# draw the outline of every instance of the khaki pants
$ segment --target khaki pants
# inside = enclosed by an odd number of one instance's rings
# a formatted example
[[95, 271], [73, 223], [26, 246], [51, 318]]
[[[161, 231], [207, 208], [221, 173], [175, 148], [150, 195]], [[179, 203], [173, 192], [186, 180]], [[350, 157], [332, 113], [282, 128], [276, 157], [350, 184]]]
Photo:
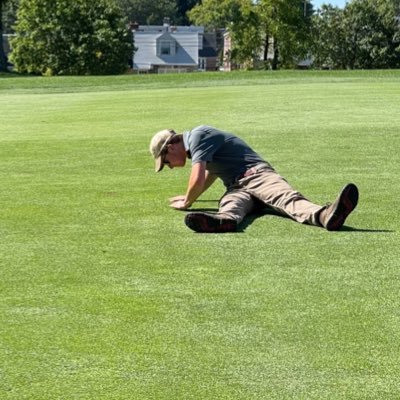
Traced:
[[318, 215], [326, 207], [312, 203], [289, 185], [286, 180], [279, 175], [273, 168], [266, 164], [262, 164], [251, 169], [244, 174], [245, 175], [229, 188], [220, 201], [218, 215], [224, 218], [233, 219], [240, 223], [246, 215], [260, 207], [260, 203], [266, 207], [272, 209], [279, 214], [289, 217], [298, 222], [313, 225], [320, 226]]

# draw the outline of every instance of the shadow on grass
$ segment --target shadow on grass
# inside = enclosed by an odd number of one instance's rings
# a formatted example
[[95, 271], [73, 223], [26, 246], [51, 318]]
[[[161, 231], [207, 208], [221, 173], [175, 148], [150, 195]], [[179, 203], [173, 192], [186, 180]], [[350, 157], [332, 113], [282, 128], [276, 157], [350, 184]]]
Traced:
[[257, 219], [266, 216], [276, 216], [281, 218], [290, 219], [272, 210], [269, 210], [265, 209], [248, 214], [238, 226], [238, 232], [240, 232], [244, 233], [247, 228], [248, 227]]
[[[261, 217], [268, 215], [289, 219], [290, 218], [277, 213], [272, 210], [264, 210], [248, 215], [239, 226], [239, 232], [244, 232], [246, 228], [252, 224], [255, 220]], [[358, 233], [395, 233], [395, 230], [385, 229], [365, 229], [348, 226], [344, 225], [337, 233], [347, 233], [351, 232]]]
[[352, 232], [371, 233], [393, 233], [397, 232], [395, 230], [381, 229], [364, 229], [356, 228], [344, 225], [340, 231], [338, 232]]
[[[257, 219], [261, 217], [268, 216], [274, 216], [287, 219], [291, 218], [282, 215], [272, 210], [263, 210], [254, 212], [246, 216], [242, 222], [238, 226], [237, 233], [244, 233], [247, 228]], [[365, 229], [348, 226], [344, 225], [339, 232], [340, 233], [377, 233], [395, 233], [395, 230], [383, 229]], [[215, 213], [219, 210], [214, 207], [205, 208], [200, 207], [195, 209], [185, 210], [187, 212], [204, 212]]]

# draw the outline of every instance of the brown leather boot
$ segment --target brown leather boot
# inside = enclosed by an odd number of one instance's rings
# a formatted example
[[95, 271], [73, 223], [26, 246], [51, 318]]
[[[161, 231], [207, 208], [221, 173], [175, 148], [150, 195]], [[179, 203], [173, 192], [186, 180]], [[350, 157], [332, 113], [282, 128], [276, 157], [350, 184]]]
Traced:
[[335, 231], [340, 230], [349, 214], [354, 210], [358, 202], [359, 193], [356, 185], [352, 184], [347, 184], [343, 189], [333, 204], [327, 206], [320, 214], [319, 218], [321, 225], [329, 231]]

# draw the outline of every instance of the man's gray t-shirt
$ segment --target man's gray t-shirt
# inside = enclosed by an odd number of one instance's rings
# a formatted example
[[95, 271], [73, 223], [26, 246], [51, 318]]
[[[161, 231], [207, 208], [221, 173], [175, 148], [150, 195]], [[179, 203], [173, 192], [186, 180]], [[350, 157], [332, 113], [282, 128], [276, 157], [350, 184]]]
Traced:
[[213, 127], [202, 125], [184, 133], [183, 137], [185, 148], [189, 153], [193, 164], [200, 162], [207, 162], [206, 170], [223, 180], [224, 186], [228, 187], [234, 183], [236, 179], [248, 169], [260, 163], [268, 164], [240, 138], [229, 133], [221, 131]]

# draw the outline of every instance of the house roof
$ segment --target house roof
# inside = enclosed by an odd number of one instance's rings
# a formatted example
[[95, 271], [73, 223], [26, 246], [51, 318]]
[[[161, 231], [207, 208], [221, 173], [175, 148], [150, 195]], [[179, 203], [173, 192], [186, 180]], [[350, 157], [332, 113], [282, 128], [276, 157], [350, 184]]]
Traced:
[[216, 35], [211, 33], [204, 33], [203, 36], [203, 48], [200, 50], [199, 55], [201, 57], [217, 57], [216, 44]]
[[138, 32], [152, 32], [154, 33], [159, 32], [163, 32], [167, 30], [171, 32], [175, 32], [184, 33], [191, 32], [204, 33], [204, 27], [202, 26], [196, 26], [192, 25], [190, 26], [156, 25], [141, 25], [134, 31]]
[[[137, 50], [134, 56], [134, 68], [142, 70], [148, 70], [155, 66], [165, 66], [169, 65], [184, 66], [198, 66], [198, 61], [199, 49], [201, 46], [200, 36], [198, 31], [187, 31], [165, 32], [147, 30], [143, 31], [139, 30], [134, 32], [135, 46]], [[159, 45], [160, 40], [165, 40], [175, 42], [176, 46], [175, 54], [162, 55], [157, 49]]]

